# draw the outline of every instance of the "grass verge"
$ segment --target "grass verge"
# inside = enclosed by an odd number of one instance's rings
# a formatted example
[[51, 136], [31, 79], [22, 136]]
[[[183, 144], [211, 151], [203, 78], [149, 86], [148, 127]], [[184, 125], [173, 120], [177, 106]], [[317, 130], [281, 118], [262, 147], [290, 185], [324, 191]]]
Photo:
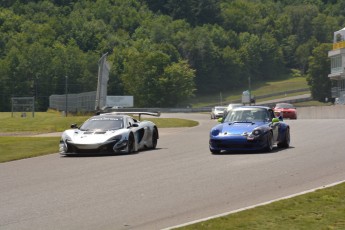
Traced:
[[0, 136], [0, 163], [16, 160], [33, 157], [52, 153], [56, 153], [58, 150], [58, 146], [60, 137], [14, 137]]
[[[252, 95], [256, 97], [273, 93], [278, 93], [287, 92], [291, 90], [301, 89], [305, 89], [309, 87], [305, 77], [290, 77], [283, 80], [278, 80], [266, 82], [259, 82], [253, 83], [251, 91]], [[214, 104], [225, 105], [232, 103], [237, 100], [241, 100], [242, 95], [243, 91], [248, 90], [247, 88], [240, 89], [230, 90], [226, 92], [221, 92], [210, 95], [200, 95], [189, 102], [195, 108], [212, 105]], [[286, 96], [300, 95], [298, 94], [286, 94]], [[305, 94], [304, 92], [299, 94]], [[263, 100], [269, 100], [268, 98]]]
[[274, 230], [278, 229], [280, 230], [303, 229], [307, 230], [311, 229], [318, 230], [318, 229], [341, 230], [345, 229], [345, 221], [344, 217], [345, 209], [345, 183], [343, 183], [338, 185], [303, 195], [279, 201], [266, 205], [243, 211], [226, 216], [184, 227], [178, 228], [180, 230], [212, 230], [217, 229], [228, 230], [263, 230]]
[[[71, 116], [65, 117], [56, 112], [36, 112], [34, 117], [27, 117], [23, 118], [19, 117], [11, 117], [11, 113], [7, 112], [2, 112], [4, 113], [0, 113], [0, 125], [1, 129], [0, 132], [21, 132], [42, 133], [57, 132], [61, 132], [69, 128], [71, 124], [75, 123], [80, 125], [91, 116]], [[180, 127], [190, 127], [198, 125], [198, 122], [190, 120], [174, 118], [145, 118], [145, 120], [149, 120], [155, 123], [159, 128]]]
[[[56, 112], [37, 112], [34, 117], [11, 117], [11, 113], [0, 113], [0, 126], [2, 135], [11, 134], [15, 133], [17, 136], [0, 136], [0, 163], [48, 154], [58, 152], [59, 141], [60, 137], [22, 137], [25, 135], [54, 132], [61, 132], [69, 128], [72, 123], [81, 124], [91, 116], [72, 116], [64, 117]], [[190, 120], [174, 118], [145, 118], [145, 120], [150, 120], [156, 124], [159, 128], [182, 127], [192, 127], [198, 125], [198, 122]]]

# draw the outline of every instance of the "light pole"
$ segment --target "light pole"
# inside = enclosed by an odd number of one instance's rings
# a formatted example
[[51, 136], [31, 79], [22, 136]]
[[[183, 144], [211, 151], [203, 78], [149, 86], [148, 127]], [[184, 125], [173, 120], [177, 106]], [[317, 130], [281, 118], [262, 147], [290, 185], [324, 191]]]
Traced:
[[67, 118], [68, 108], [68, 76], [65, 76], [65, 115]]

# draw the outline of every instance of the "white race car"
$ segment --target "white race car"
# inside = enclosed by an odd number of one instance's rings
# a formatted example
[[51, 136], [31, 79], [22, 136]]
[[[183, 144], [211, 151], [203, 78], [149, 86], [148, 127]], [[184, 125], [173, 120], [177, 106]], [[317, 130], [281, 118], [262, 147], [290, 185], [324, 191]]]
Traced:
[[[60, 154], [67, 155], [89, 153], [127, 153], [127, 154], [144, 149], [155, 149], [157, 145], [157, 141], [159, 137], [157, 125], [150, 121], [140, 121], [141, 115], [145, 115], [160, 116], [160, 113], [140, 112], [112, 112], [110, 113], [105, 113], [91, 117], [87, 120], [79, 127], [75, 124], [71, 125], [71, 128], [63, 132], [60, 142], [59, 147]], [[137, 120], [126, 114], [139, 114], [139, 120]]]

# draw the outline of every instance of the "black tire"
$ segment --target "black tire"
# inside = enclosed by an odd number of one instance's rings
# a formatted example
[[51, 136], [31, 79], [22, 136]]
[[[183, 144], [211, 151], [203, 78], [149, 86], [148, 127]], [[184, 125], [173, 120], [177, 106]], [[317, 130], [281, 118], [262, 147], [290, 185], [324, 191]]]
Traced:
[[152, 149], [155, 149], [157, 145], [158, 141], [157, 142], [158, 138], [158, 132], [157, 128], [155, 128], [153, 129], [152, 138]]
[[290, 145], [290, 133], [289, 129], [287, 129], [285, 134], [284, 139], [282, 142], [278, 143], [278, 147], [283, 148], [288, 148]]
[[273, 136], [272, 132], [269, 132], [267, 136], [267, 146], [265, 147], [265, 151], [267, 152], [271, 152], [273, 149]]
[[128, 149], [127, 153], [130, 154], [134, 152], [134, 137], [132, 133], [130, 133], [128, 140]]

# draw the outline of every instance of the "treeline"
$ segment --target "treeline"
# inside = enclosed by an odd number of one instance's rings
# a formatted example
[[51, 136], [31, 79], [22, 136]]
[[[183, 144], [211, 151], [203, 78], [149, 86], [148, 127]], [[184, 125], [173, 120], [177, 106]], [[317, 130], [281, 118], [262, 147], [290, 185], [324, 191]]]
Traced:
[[[329, 72], [327, 53], [333, 38], [333, 32], [345, 26], [345, 1], [341, 0], [204, 0], [73, 0], [35, 0], [8, 0], [0, 2], [0, 111], [7, 111], [11, 110], [10, 97], [15, 96], [35, 96], [38, 110], [45, 111], [48, 106], [48, 97], [53, 94], [65, 94], [66, 76], [68, 76], [68, 93], [77, 93], [96, 90], [98, 66], [98, 60], [104, 53], [108, 53], [108, 60], [111, 64], [108, 95], [133, 95], [136, 107], [164, 107], [181, 106], [186, 100], [195, 95], [223, 91], [246, 87], [250, 76], [252, 82], [272, 80], [293, 70], [294, 74], [306, 75], [312, 87], [316, 80], [327, 81], [321, 75]], [[329, 87], [329, 82], [323, 83], [321, 87]], [[325, 63], [321, 69], [317, 63]]]

